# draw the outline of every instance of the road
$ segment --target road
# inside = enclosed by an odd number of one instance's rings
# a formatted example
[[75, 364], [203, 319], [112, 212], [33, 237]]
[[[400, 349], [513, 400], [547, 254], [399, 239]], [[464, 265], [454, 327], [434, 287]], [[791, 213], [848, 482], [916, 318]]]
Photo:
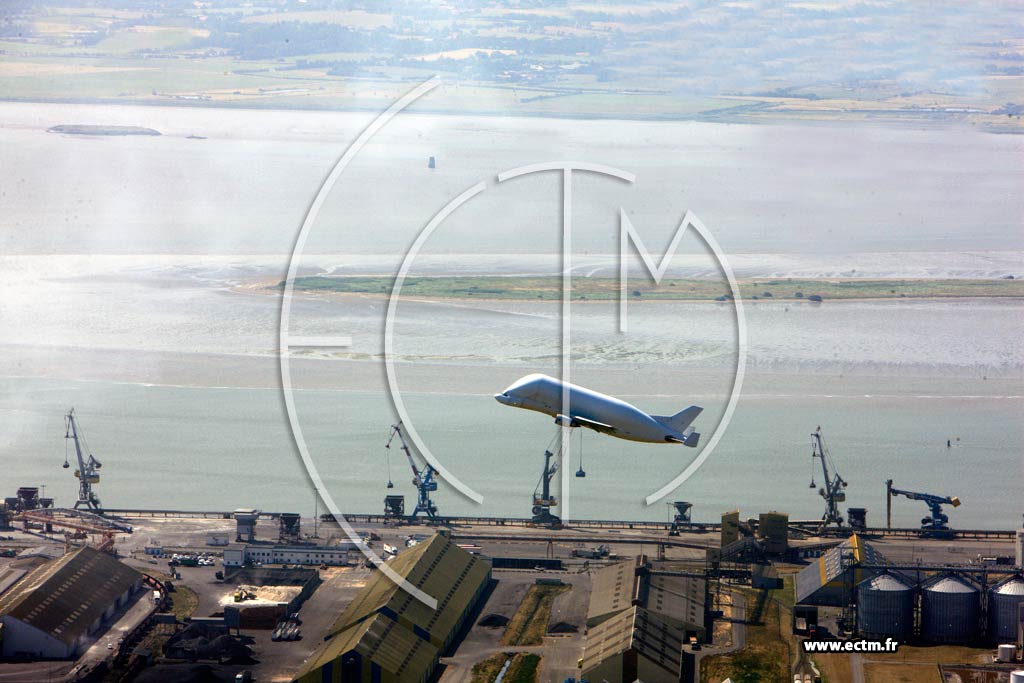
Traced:
[[732, 608], [731, 633], [731, 644], [723, 647], [707, 646], [701, 650], [693, 653], [695, 658], [695, 683], [700, 683], [701, 660], [705, 657], [725, 654], [743, 649], [746, 645], [746, 612], [745, 597], [738, 593], [732, 593], [733, 604]]
[[65, 676], [72, 666], [71, 662], [40, 662], [18, 663], [5, 662], [0, 664], [0, 683], [46, 683], [63, 681]]
[[853, 683], [864, 683], [865, 679], [864, 672], [864, 663], [862, 653], [852, 653], [850, 656], [850, 663], [852, 674], [852, 679]]
[[[540, 678], [541, 683], [562, 683], [566, 678], [578, 676], [577, 661], [584, 655], [586, 606], [589, 601], [590, 579], [586, 574], [564, 574], [559, 577], [564, 583], [573, 585], [573, 590], [565, 595], [573, 601], [571, 606], [564, 600], [556, 600], [557, 608], [548, 623], [567, 622], [579, 630], [575, 633], [545, 637], [541, 646], [505, 646], [500, 641], [505, 627], [491, 628], [475, 625], [469, 631], [452, 656], [441, 658], [445, 669], [441, 677], [441, 683], [469, 683], [473, 665], [497, 653], [512, 652], [529, 652], [541, 655]], [[508, 571], [496, 571], [497, 583], [480, 612], [480, 618], [495, 615], [511, 618], [515, 613], [523, 597], [536, 580], [536, 575], [530, 572]]]

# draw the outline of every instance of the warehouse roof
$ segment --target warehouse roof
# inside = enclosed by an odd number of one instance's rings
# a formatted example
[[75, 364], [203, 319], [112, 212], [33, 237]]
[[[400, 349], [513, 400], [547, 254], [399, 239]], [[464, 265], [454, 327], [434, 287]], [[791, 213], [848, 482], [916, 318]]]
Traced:
[[796, 599], [797, 603], [818, 604], [833, 604], [838, 599], [842, 599], [841, 592], [874, 575], [876, 572], [850, 569], [853, 564], [868, 564], [881, 565], [887, 562], [883, 555], [869, 543], [854, 534], [850, 538], [825, 552], [822, 556], [799, 573], [796, 580]]
[[584, 657], [584, 673], [598, 666], [607, 659], [632, 649], [640, 656], [662, 669], [675, 681], [680, 675], [683, 642], [681, 634], [668, 621], [641, 607], [632, 607], [589, 629]]
[[139, 573], [109, 555], [88, 547], [83, 547], [56, 559], [36, 567], [0, 597], [0, 615], [9, 615], [52, 636], [70, 646], [124, 593], [142, 577]]
[[366, 660], [373, 662], [386, 672], [393, 674], [395, 680], [408, 681], [424, 680], [431, 670], [439, 654], [437, 648], [394, 621], [378, 613], [333, 636], [316, 650], [294, 679], [298, 681], [309, 680], [317, 683], [321, 680], [320, 669], [351, 651], [356, 651]]
[[669, 576], [650, 573], [647, 567], [638, 568], [636, 562], [628, 561], [601, 568], [592, 572], [592, 587], [587, 620], [588, 627], [594, 627], [610, 617], [634, 605], [643, 607], [667, 619], [678, 628], [696, 627], [703, 630], [704, 619], [705, 581], [697, 577]]
[[697, 577], [681, 577], [658, 575], [651, 575], [641, 604], [646, 608], [680, 627], [688, 626], [703, 629], [705, 600], [705, 580]]
[[610, 616], [631, 606], [638, 597], [639, 587], [639, 578], [633, 561], [626, 561], [591, 571], [591, 596], [588, 610], [587, 621], [588, 626], [594, 626]]
[[487, 563], [460, 548], [445, 534], [436, 534], [430, 538], [401, 553], [387, 564], [392, 570], [411, 584], [437, 600], [437, 609], [432, 609], [402, 589], [381, 571], [376, 572], [334, 624], [330, 633], [338, 633], [384, 609], [409, 628], [416, 627], [429, 635], [431, 642], [442, 648], [455, 630], [459, 619], [469, 608], [476, 594], [489, 575], [490, 568]]

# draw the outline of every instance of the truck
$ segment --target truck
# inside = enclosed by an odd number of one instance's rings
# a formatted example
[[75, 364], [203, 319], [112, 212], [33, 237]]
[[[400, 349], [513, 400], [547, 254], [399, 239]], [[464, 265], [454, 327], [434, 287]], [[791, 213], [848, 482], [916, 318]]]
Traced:
[[253, 680], [253, 676], [251, 670], [244, 670], [244, 671], [237, 673], [234, 679], [235, 683], [251, 683]]
[[600, 545], [591, 549], [579, 548], [572, 549], [572, 556], [577, 558], [598, 559], [607, 558], [610, 554], [610, 548], [606, 545]]

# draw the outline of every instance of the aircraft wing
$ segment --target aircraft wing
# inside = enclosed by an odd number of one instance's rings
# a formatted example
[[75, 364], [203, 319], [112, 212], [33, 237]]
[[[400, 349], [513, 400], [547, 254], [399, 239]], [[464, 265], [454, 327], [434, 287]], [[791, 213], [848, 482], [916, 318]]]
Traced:
[[599, 432], [610, 434], [614, 434], [617, 430], [614, 426], [592, 420], [579, 416], [572, 416], [571, 419], [573, 426], [579, 426], [586, 427]]

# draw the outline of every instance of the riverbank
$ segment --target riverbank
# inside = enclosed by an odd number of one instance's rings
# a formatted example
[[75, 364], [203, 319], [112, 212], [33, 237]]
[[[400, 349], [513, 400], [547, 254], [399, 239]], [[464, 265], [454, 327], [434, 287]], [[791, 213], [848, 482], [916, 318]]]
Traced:
[[[744, 300], [793, 301], [863, 300], [905, 298], [969, 298], [1024, 297], [1024, 279], [876, 279], [841, 279], [751, 278], [738, 280], [739, 294]], [[562, 294], [561, 276], [527, 277], [505, 276], [473, 276], [469, 277], [409, 277], [402, 284], [401, 294], [406, 297], [454, 299], [510, 300], [559, 300]], [[698, 301], [727, 301], [733, 296], [728, 283], [721, 280], [687, 278], [663, 279], [658, 285], [644, 278], [629, 282], [627, 293], [631, 300]], [[312, 276], [295, 278], [295, 291], [387, 296], [391, 294], [394, 278], [379, 276], [339, 277]], [[573, 300], [617, 300], [620, 294], [619, 279], [610, 277], [579, 277], [572, 281]], [[285, 284], [279, 281], [272, 289], [281, 290]]]
[[46, 132], [74, 135], [107, 136], [133, 136], [137, 135], [148, 136], [161, 136], [160, 132], [151, 128], [137, 126], [111, 125], [65, 124], [49, 127]]

